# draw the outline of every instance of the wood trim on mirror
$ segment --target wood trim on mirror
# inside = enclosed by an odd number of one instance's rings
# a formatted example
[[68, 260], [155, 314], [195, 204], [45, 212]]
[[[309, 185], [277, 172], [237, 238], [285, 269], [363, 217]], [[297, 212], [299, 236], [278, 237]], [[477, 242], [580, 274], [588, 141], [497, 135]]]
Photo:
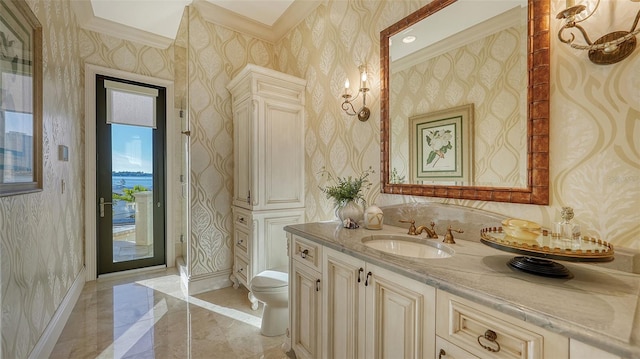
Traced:
[[381, 63], [381, 180], [382, 193], [477, 200], [545, 205], [549, 204], [549, 131], [550, 47], [549, 24], [550, 7], [549, 0], [528, 0], [528, 97], [527, 121], [528, 137], [527, 166], [528, 184], [526, 188], [511, 188], [467, 186], [401, 184], [389, 184], [390, 164], [389, 145], [390, 141], [389, 96], [389, 38], [430, 15], [457, 1], [455, 0], [435, 0], [384, 30], [380, 33]]

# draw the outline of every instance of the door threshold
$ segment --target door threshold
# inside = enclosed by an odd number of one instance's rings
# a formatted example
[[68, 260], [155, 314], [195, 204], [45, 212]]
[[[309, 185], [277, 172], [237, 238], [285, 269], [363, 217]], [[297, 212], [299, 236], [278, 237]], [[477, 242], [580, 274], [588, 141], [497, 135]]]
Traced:
[[98, 275], [98, 279], [109, 279], [118, 278], [144, 273], [159, 271], [167, 269], [166, 263], [162, 265], [153, 266], [147, 267], [134, 269], [116, 272]]

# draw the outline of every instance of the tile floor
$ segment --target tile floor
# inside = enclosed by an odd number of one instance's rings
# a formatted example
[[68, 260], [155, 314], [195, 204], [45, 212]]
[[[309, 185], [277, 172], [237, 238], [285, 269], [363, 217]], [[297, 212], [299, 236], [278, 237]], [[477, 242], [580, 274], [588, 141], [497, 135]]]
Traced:
[[281, 347], [285, 336], [265, 337], [259, 333], [262, 307], [252, 312], [247, 296], [248, 292], [242, 287], [236, 290], [230, 287], [193, 296], [186, 296], [181, 289], [179, 274], [174, 270], [170, 269], [161, 272], [95, 281], [86, 283], [81, 295], [52, 353], [51, 358], [250, 358], [283, 359], [288, 358]]

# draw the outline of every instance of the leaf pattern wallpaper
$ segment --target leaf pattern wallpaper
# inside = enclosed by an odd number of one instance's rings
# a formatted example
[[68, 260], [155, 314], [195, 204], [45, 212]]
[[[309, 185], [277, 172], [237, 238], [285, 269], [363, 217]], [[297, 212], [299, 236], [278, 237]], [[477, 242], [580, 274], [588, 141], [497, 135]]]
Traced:
[[[574, 221], [581, 225], [583, 233], [610, 241], [619, 247], [640, 248], [640, 140], [640, 51], [636, 51], [622, 63], [606, 66], [593, 65], [587, 58], [586, 54], [560, 43], [555, 35], [560, 24], [551, 17], [550, 179], [551, 195], [549, 206], [542, 206], [379, 194], [379, 183], [373, 186], [367, 197], [368, 202], [383, 205], [419, 202], [442, 202], [477, 208], [509, 216], [525, 218], [550, 226], [552, 222], [559, 220], [561, 206], [572, 206], [576, 214]], [[340, 176], [356, 174], [371, 166], [377, 170], [380, 162], [379, 143], [379, 32], [429, 1], [392, 1], [338, 0], [325, 2], [276, 45], [278, 70], [307, 79], [306, 131], [307, 221], [333, 219], [332, 205], [317, 188], [325, 183], [318, 173], [323, 167]], [[358, 66], [367, 63], [373, 82], [367, 102], [372, 114], [368, 122], [360, 123], [353, 117], [346, 116], [340, 109], [344, 81], [348, 76], [351, 83], [357, 83]], [[599, 33], [632, 23], [636, 11], [633, 2], [617, 2], [606, 9], [616, 14], [595, 22]], [[551, 15], [565, 8], [565, 1], [551, 0]]]
[[[317, 189], [327, 181], [319, 173], [323, 168], [339, 176], [357, 175], [371, 166], [379, 174], [380, 155], [379, 96], [379, 32], [428, 2], [417, 1], [326, 0], [274, 45], [205, 21], [197, 11], [189, 11], [188, 43], [175, 54], [175, 47], [157, 49], [78, 28], [69, 0], [27, 0], [43, 25], [44, 89], [44, 191], [33, 194], [0, 198], [1, 353], [3, 358], [26, 357], [32, 351], [84, 265], [84, 106], [83, 67], [89, 63], [179, 82], [175, 62], [187, 60], [188, 85], [191, 159], [190, 182], [191, 231], [181, 252], [189, 258], [187, 265], [191, 278], [226, 278], [231, 268], [232, 135], [231, 100], [225, 85], [249, 62], [307, 79], [305, 114], [306, 218], [309, 222], [334, 218], [333, 204]], [[560, 43], [555, 36], [559, 23], [552, 19], [550, 158], [551, 205], [547, 206], [525, 205], [380, 194], [380, 186], [377, 180], [366, 195], [367, 202], [385, 205], [419, 202], [444, 202], [537, 221], [546, 225], [558, 220], [561, 206], [572, 206], [584, 233], [612, 241], [616, 246], [640, 249], [640, 140], [640, 49], [618, 65], [598, 66], [589, 62], [585, 54]], [[343, 113], [340, 106], [345, 78], [357, 84], [358, 66], [367, 63], [371, 89], [367, 101], [372, 117], [364, 123]], [[597, 33], [632, 22], [634, 2], [615, 2], [615, 16], [601, 18], [593, 30]], [[70, 162], [57, 161], [57, 145], [69, 146]], [[552, 0], [551, 14], [559, 12], [566, 2], [561, 0]], [[59, 190], [62, 179], [67, 183], [64, 194]]]

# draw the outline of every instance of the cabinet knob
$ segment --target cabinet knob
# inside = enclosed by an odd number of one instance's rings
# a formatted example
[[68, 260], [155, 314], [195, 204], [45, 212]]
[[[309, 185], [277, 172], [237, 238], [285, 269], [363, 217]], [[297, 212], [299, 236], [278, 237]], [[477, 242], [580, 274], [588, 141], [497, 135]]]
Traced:
[[317, 279], [316, 282], [316, 292], [319, 292], [320, 288], [320, 279]]
[[[486, 350], [490, 352], [499, 352], [501, 349], [500, 345], [497, 341], [497, 334], [491, 330], [487, 330], [484, 335], [478, 336], [477, 340], [480, 346]], [[486, 345], [481, 342], [485, 341]]]
[[305, 250], [301, 251], [300, 256], [301, 254], [301, 258], [305, 259], [307, 256], [309, 252], [309, 250], [307, 249], [303, 249]]
[[243, 242], [242, 238], [241, 240], [240, 238], [237, 242], [238, 245], [241, 245]]

